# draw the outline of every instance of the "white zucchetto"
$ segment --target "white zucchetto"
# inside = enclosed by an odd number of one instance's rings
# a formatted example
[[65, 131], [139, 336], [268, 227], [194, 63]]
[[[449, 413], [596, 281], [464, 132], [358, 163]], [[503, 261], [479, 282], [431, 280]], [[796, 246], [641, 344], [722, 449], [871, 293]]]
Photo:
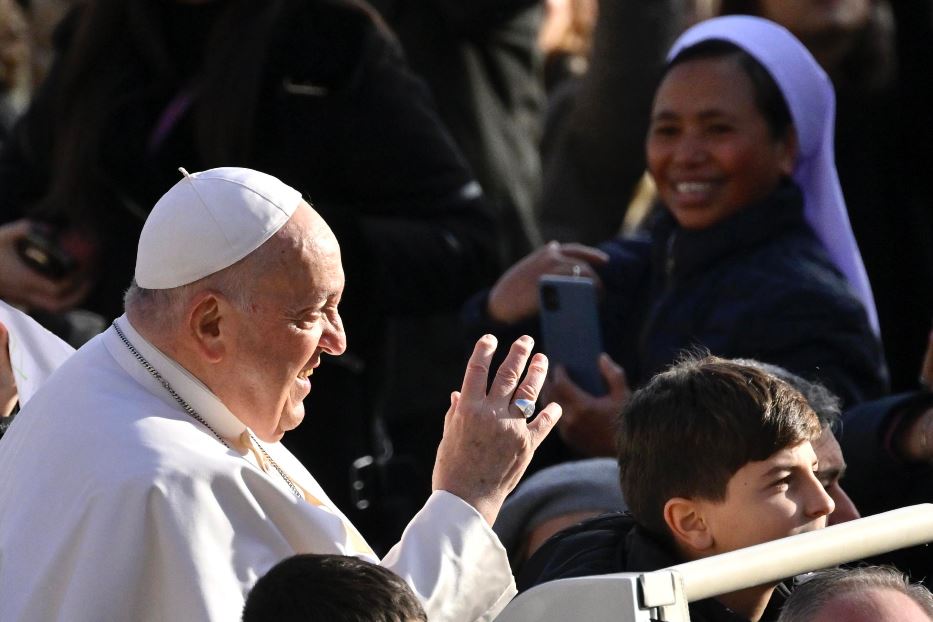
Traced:
[[146, 220], [139, 241], [134, 279], [139, 287], [147, 289], [167, 289], [186, 285], [230, 266], [257, 249], [288, 221], [301, 201], [300, 193], [271, 175], [245, 168], [224, 167], [191, 174], [181, 168], [184, 177], [161, 197]]

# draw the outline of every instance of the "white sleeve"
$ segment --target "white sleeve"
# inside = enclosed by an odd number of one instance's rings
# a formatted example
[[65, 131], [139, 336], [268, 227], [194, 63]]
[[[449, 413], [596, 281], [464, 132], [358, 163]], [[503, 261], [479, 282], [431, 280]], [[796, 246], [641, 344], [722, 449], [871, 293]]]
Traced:
[[406, 528], [400, 541], [383, 559], [382, 564], [406, 580], [421, 600], [431, 622], [463, 622], [493, 620], [517, 592], [506, 551], [493, 531], [474, 508], [458, 497], [445, 491], [436, 491]]
[[75, 351], [71, 346], [47, 330], [30, 317], [0, 300], [0, 321], [6, 328], [9, 335], [9, 352], [20, 405], [25, 405], [39, 387], [51, 373]]

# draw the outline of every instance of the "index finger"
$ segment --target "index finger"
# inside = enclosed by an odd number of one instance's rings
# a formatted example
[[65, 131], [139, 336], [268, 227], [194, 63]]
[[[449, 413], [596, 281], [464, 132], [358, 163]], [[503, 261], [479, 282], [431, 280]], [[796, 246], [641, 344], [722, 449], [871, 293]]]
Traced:
[[607, 253], [597, 248], [577, 243], [566, 243], [560, 245], [560, 250], [563, 255], [579, 260], [594, 264], [603, 264], [609, 261], [609, 257]]

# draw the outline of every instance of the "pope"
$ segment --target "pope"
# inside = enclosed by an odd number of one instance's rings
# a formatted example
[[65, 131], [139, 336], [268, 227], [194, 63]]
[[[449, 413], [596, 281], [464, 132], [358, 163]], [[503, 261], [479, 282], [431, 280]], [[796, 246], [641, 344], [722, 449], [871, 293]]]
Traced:
[[[269, 175], [247, 169], [221, 168], [185, 176], [158, 201], [140, 234], [134, 281], [125, 295], [125, 315], [63, 363], [26, 404], [0, 444], [0, 617], [8, 622], [31, 620], [238, 620], [249, 588], [273, 564], [296, 553], [346, 554], [379, 563], [366, 541], [279, 440], [301, 422], [313, 375], [323, 356], [342, 354], [347, 343], [338, 308], [344, 284], [339, 245], [329, 227], [298, 192]], [[478, 341], [467, 366], [461, 389], [452, 393], [433, 475], [433, 494], [381, 563], [409, 582], [433, 622], [492, 619], [515, 592], [505, 551], [490, 528], [504, 499], [520, 479], [534, 451], [560, 417], [560, 406], [549, 403], [529, 423], [525, 417], [546, 376], [547, 362], [527, 336], [517, 340], [489, 383], [495, 338], [487, 334]]]

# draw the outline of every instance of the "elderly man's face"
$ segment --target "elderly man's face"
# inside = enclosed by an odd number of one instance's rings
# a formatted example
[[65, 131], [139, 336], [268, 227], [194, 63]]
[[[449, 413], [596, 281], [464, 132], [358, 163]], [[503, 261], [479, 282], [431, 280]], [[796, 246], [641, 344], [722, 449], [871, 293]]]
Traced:
[[237, 386], [229, 387], [235, 398], [225, 400], [229, 408], [262, 439], [271, 442], [279, 440], [285, 432], [296, 427], [304, 417], [303, 400], [311, 389], [310, 376], [321, 361], [321, 354], [340, 355], [346, 348], [346, 338], [337, 307], [345, 284], [337, 240], [324, 221], [303, 201], [284, 231], [286, 240], [275, 240], [279, 245], [278, 254], [259, 280], [250, 310], [238, 313], [238, 328], [231, 358], [235, 368], [229, 380]]
[[835, 504], [835, 509], [829, 517], [828, 526], [860, 518], [860, 515], [854, 503], [841, 486], [840, 481], [846, 472], [846, 465], [841, 448], [831, 429], [827, 426], [823, 428], [820, 437], [812, 444], [819, 461], [817, 476], [820, 482]]
[[876, 587], [860, 591], [848, 590], [835, 596], [819, 609], [815, 617], [810, 618], [811, 622], [835, 622], [841, 620], [849, 622], [929, 622], [930, 618], [916, 602], [906, 594], [889, 588]]

